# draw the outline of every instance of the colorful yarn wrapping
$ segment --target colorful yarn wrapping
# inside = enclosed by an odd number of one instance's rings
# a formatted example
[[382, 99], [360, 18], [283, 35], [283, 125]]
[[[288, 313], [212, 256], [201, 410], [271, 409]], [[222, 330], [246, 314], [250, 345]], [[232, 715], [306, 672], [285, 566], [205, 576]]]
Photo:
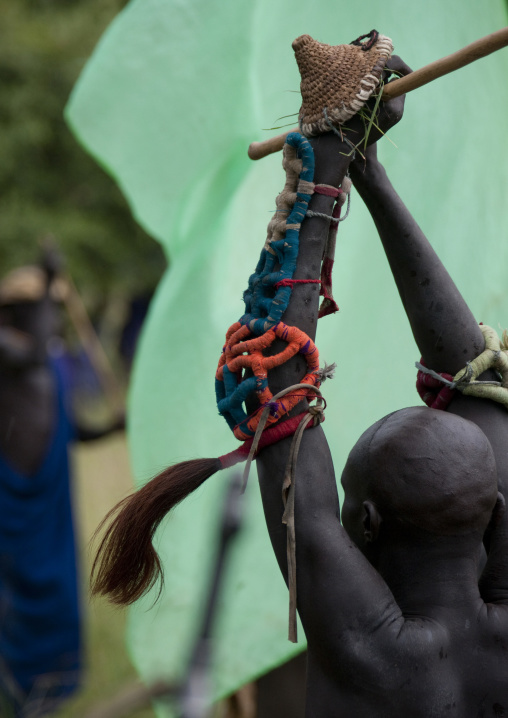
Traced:
[[[423, 372], [420, 369], [417, 374], [416, 386], [418, 394], [425, 404], [431, 408], [442, 410], [446, 410], [455, 393], [455, 389], [453, 389], [439, 381], [439, 379]], [[453, 381], [453, 376], [444, 372], [438, 374], [449, 382]], [[424, 366], [426, 366], [422, 358], [419, 362]]]
[[[254, 456], [265, 447], [278, 442], [283, 439], [293, 435], [299, 427], [301, 422], [307, 417], [308, 412], [303, 412], [267, 429], [263, 430], [257, 449]], [[246, 440], [234, 450], [226, 454], [219, 457], [221, 464], [223, 470], [232, 466], [247, 460], [255, 437], [251, 437]], [[315, 424], [311, 422], [304, 428], [312, 428]], [[322, 422], [326, 418], [322, 415]]]
[[[236, 322], [228, 331], [216, 374], [216, 393], [219, 412], [223, 415], [237, 438], [243, 440], [253, 437], [262, 412], [258, 410], [249, 418], [243, 409], [243, 403], [249, 394], [255, 390], [262, 408], [272, 401], [273, 395], [268, 386], [268, 371], [284, 363], [300, 352], [306, 359], [308, 371], [300, 383], [309, 384], [309, 389], [320, 384], [319, 365], [319, 354], [314, 342], [300, 329], [280, 322], [259, 337], [254, 337], [248, 326]], [[310, 392], [302, 388], [272, 404], [267, 426], [276, 422]], [[265, 357], [262, 352], [269, 347], [277, 337], [289, 343], [281, 353]], [[249, 368], [254, 375], [242, 380], [242, 371]]]
[[[275, 285], [285, 279], [292, 279], [296, 267], [299, 245], [299, 235], [301, 223], [305, 217], [310, 199], [313, 192], [314, 154], [310, 143], [298, 133], [289, 133], [285, 143], [296, 149], [302, 162], [299, 185], [308, 183], [309, 192], [303, 192], [297, 187], [296, 192], [296, 200], [290, 213], [286, 220], [286, 229], [284, 238], [265, 244], [255, 271], [249, 278], [248, 287], [243, 296], [245, 304], [246, 312], [240, 319], [241, 324], [248, 325], [254, 334], [261, 335], [279, 322], [288, 305], [291, 294], [291, 286], [281, 286], [275, 289]], [[281, 266], [275, 271], [276, 262]]]
[[[294, 500], [296, 462], [303, 431], [324, 421], [322, 397], [319, 388], [322, 381], [333, 374], [332, 367], [319, 368], [318, 350], [311, 338], [297, 327], [289, 326], [282, 322], [282, 317], [288, 305], [293, 286], [305, 283], [321, 284], [321, 293], [324, 297], [319, 316], [338, 310], [331, 291], [331, 272], [335, 249], [335, 240], [341, 205], [346, 197], [346, 190], [314, 183], [314, 154], [309, 142], [298, 133], [290, 133], [284, 146], [283, 166], [286, 171], [286, 184], [276, 201], [277, 209], [268, 226], [268, 235], [255, 272], [251, 275], [244, 297], [246, 313], [229, 328], [216, 373], [215, 385], [218, 410], [224, 417], [236, 437], [244, 442], [241, 448], [220, 457], [221, 467], [226, 468], [247, 458], [244, 479], [245, 488], [251, 462], [262, 447], [294, 434], [283, 484], [284, 513], [282, 521], [287, 527], [288, 582], [290, 598], [289, 621], [289, 640], [297, 642], [296, 614], [297, 597]], [[293, 279], [298, 257], [300, 226], [307, 214], [309, 201], [315, 190], [336, 200], [331, 220], [331, 225], [325, 249], [325, 258], [320, 279]], [[307, 373], [298, 383], [285, 388], [274, 396], [268, 385], [268, 371], [286, 362], [297, 354], [302, 354], [307, 364]], [[305, 413], [279, 421], [305, 398], [310, 402], [317, 398], [317, 404], [309, 407]], [[248, 417], [243, 405], [253, 392], [258, 396], [259, 408]], [[288, 345], [278, 353], [264, 356], [275, 340], [283, 340]]]
[[[454, 377], [443, 373], [429, 372], [435, 375], [427, 378], [427, 370], [422, 361], [419, 366], [423, 369], [418, 372], [417, 387], [420, 394], [426, 403], [434, 408], [446, 408], [453, 397], [453, 392], [457, 390], [466, 395], [495, 401], [503, 405], [508, 411], [508, 333], [505, 329], [500, 339], [495, 329], [480, 322], [480, 327], [485, 343], [484, 350], [474, 359], [470, 361]], [[447, 385], [440, 390], [434, 402], [429, 404], [430, 398], [421, 393], [421, 387], [438, 387], [442, 382]], [[500, 380], [479, 380], [480, 376], [489, 369], [494, 370], [497, 374]]]
[[[288, 134], [285, 150], [286, 186], [277, 199], [277, 211], [269, 226], [269, 235], [261, 253], [255, 272], [250, 276], [247, 289], [244, 294], [246, 313], [229, 328], [216, 373], [216, 396], [218, 409], [238, 439], [246, 440], [253, 436], [260, 419], [262, 408], [274, 398], [268, 386], [268, 370], [282, 364], [298, 353], [305, 357], [308, 370], [301, 383], [309, 384], [309, 392], [302, 389], [272, 404], [267, 425], [275, 423], [311, 392], [312, 387], [320, 385], [318, 350], [312, 340], [298, 328], [285, 325], [281, 320], [290, 300], [298, 254], [300, 226], [305, 217], [310, 199], [314, 190], [314, 154], [309, 141], [296, 132]], [[251, 392], [257, 393], [260, 408], [249, 417], [242, 406]], [[280, 353], [265, 357], [262, 352], [270, 347], [276, 338], [286, 341], [288, 346]], [[253, 373], [244, 377], [246, 369]], [[295, 169], [301, 163], [301, 169], [298, 173]], [[289, 215], [283, 221], [282, 213]]]
[[347, 178], [344, 178], [342, 185], [347, 187], [346, 191], [342, 188], [336, 188], [325, 185], [316, 185], [314, 189], [316, 193], [335, 198], [336, 201], [331, 216], [335, 221], [331, 221], [321, 270], [321, 286], [320, 295], [324, 297], [319, 310], [318, 319], [336, 312], [340, 309], [332, 295], [332, 272], [335, 255], [336, 240], [338, 228], [338, 222], [340, 218], [341, 208], [351, 188], [350, 180], [346, 182]]

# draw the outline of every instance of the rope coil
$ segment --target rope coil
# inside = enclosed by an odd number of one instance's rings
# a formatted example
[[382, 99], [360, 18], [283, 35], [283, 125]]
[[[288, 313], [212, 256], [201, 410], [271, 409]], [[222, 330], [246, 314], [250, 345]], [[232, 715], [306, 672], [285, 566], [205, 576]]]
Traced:
[[[428, 368], [421, 361], [414, 364], [418, 368], [417, 389], [419, 394], [426, 404], [432, 408], [446, 409], [456, 390], [466, 395], [489, 399], [502, 404], [508, 409], [508, 332], [504, 331], [501, 340], [494, 328], [481, 323], [480, 327], [485, 341], [485, 348], [481, 354], [470, 362], [453, 377], [449, 374], [436, 372]], [[492, 368], [500, 374], [500, 381], [490, 381], [478, 380], [479, 375]]]

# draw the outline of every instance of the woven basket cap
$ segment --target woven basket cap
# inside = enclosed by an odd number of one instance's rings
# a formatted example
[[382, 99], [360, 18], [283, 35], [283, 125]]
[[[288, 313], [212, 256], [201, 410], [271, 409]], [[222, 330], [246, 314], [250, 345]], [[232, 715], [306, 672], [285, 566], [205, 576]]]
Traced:
[[301, 86], [302, 104], [299, 115], [299, 122], [302, 133], [308, 137], [331, 131], [323, 111], [334, 126], [342, 124], [358, 112], [376, 89], [386, 63], [393, 51], [393, 45], [390, 39], [374, 30], [367, 35], [363, 36], [351, 44], [333, 46], [318, 42], [308, 35], [299, 36], [292, 44], [301, 76]]
[[[41, 267], [28, 265], [13, 270], [6, 275], [0, 282], [0, 306], [24, 303], [31, 303], [40, 301], [46, 295], [47, 276], [45, 271]], [[50, 287], [50, 296], [55, 301], [63, 301], [65, 287], [62, 287], [63, 281], [59, 278], [54, 278]]]

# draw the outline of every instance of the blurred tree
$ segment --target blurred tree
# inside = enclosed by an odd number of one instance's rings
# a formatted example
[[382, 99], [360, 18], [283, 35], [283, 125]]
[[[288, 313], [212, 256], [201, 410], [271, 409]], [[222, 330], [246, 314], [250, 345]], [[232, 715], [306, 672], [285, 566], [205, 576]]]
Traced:
[[154, 288], [166, 263], [159, 245], [148, 237], [134, 220], [124, 199], [115, 183], [77, 143], [64, 123], [63, 109], [77, 76], [104, 29], [125, 4], [124, 0], [0, 0], [0, 207], [0, 274], [21, 263], [33, 262], [38, 256], [37, 240], [49, 233], [54, 235], [65, 256], [68, 268], [92, 309], [108, 303], [113, 292], [127, 298]]

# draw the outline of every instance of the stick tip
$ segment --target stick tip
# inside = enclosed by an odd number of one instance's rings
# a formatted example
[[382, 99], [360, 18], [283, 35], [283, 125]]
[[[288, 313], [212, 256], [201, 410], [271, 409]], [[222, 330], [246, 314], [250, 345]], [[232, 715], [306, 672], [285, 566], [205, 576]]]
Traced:
[[248, 155], [251, 160], [257, 160], [265, 156], [262, 146], [263, 143], [259, 142], [252, 142], [248, 148]]

